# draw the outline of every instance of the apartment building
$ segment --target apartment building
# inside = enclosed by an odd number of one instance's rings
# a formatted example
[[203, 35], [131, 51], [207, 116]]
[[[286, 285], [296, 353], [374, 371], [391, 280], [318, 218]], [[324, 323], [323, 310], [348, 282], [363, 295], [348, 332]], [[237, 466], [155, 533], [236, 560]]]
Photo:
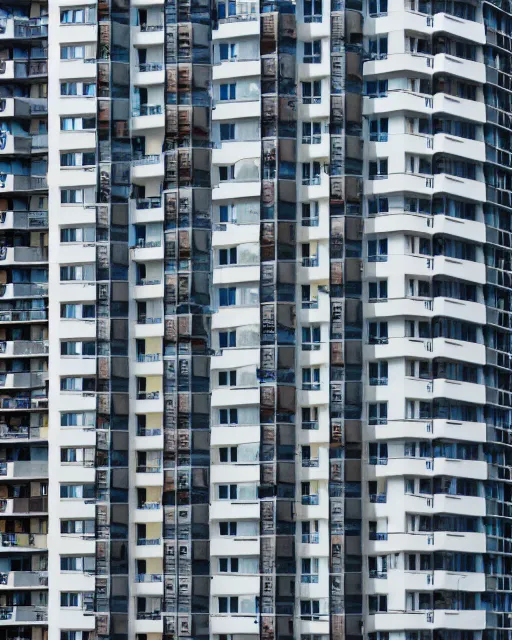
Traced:
[[0, 0], [0, 437], [0, 640], [259, 640], [510, 640], [512, 552], [511, 462], [512, 165], [512, 6], [508, 1], [416, 0]]

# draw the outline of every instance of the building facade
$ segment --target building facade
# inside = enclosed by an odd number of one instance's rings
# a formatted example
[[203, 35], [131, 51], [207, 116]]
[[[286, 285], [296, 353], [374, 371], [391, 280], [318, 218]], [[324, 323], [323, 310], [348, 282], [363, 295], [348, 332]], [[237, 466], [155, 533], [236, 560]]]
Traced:
[[95, 0], [0, 0], [0, 337], [0, 640], [293, 640], [510, 640], [512, 601], [512, 437], [512, 195], [512, 5], [506, 0]]

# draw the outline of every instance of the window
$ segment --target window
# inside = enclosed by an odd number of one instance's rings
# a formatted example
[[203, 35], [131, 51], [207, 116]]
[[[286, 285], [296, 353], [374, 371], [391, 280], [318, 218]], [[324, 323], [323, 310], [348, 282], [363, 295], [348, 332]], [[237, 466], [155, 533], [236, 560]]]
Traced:
[[93, 341], [61, 341], [61, 356], [82, 356], [86, 357], [91, 356], [91, 357], [96, 355], [96, 343]]
[[221, 536], [237, 536], [237, 521], [232, 522], [219, 522], [219, 532]]
[[387, 424], [387, 403], [383, 402], [379, 403], [370, 403], [368, 406], [368, 421], [370, 425], [382, 425]]
[[387, 261], [388, 253], [388, 243], [387, 238], [376, 240], [368, 240], [368, 262], [382, 262]]
[[304, 22], [307, 23], [318, 22], [322, 22], [322, 0], [304, 0], [303, 5]]
[[369, 179], [372, 180], [377, 179], [384, 178], [388, 176], [388, 162], [387, 158], [382, 158], [377, 160], [369, 162]]
[[388, 48], [388, 36], [381, 36], [376, 38], [371, 38], [369, 41], [369, 51], [371, 59], [383, 59], [387, 58]]
[[230, 331], [223, 331], [219, 332], [219, 346], [221, 349], [225, 348], [229, 348], [236, 347], [237, 344], [236, 339], [236, 330], [232, 330]]
[[387, 595], [372, 595], [368, 597], [368, 605], [370, 614], [380, 612], [387, 612]]
[[96, 84], [91, 82], [66, 81], [68, 82], [62, 82], [60, 86], [61, 96], [71, 97], [71, 96], [94, 97], [96, 94]]
[[369, 215], [372, 215], [380, 213], [385, 213], [389, 212], [389, 205], [388, 198], [382, 197], [373, 198], [368, 200], [368, 211]]
[[79, 593], [75, 592], [61, 592], [60, 603], [61, 607], [79, 607], [81, 598]]
[[225, 463], [232, 462], [230, 463], [237, 462], [238, 454], [238, 450], [236, 446], [232, 447], [223, 447], [219, 449], [219, 461]]
[[84, 191], [81, 189], [61, 189], [61, 204], [82, 204], [84, 201]]
[[60, 56], [61, 60], [70, 60], [85, 59], [85, 45], [62, 45], [61, 48], [61, 54]]
[[303, 104], [321, 104], [321, 81], [317, 80], [312, 82], [301, 82], [302, 90], [302, 100]]
[[314, 325], [310, 326], [306, 326], [302, 327], [302, 350], [316, 350], [320, 348], [321, 330], [320, 325]]
[[64, 498], [73, 499], [93, 499], [95, 496], [95, 485], [93, 484], [88, 485], [74, 484], [60, 484], [60, 497], [64, 499]]
[[96, 526], [95, 520], [91, 519], [92, 520], [61, 520], [61, 533], [68, 534], [77, 534], [94, 535]]
[[77, 413], [73, 413], [63, 412], [61, 415], [61, 426], [68, 427], [80, 426], [91, 427], [95, 426], [95, 414], [92, 412]]
[[236, 223], [237, 218], [236, 213], [236, 209], [235, 205], [220, 205], [219, 208], [219, 219], [221, 223], [227, 223], [231, 222]]
[[94, 166], [96, 163], [96, 156], [95, 152], [69, 152], [65, 153], [62, 153], [60, 157], [60, 167], [71, 167]]
[[237, 56], [237, 45], [234, 43], [223, 43], [219, 45], [219, 57], [220, 61], [236, 60]]
[[238, 597], [234, 596], [228, 597], [219, 597], [218, 599], [219, 613], [238, 613]]
[[304, 42], [304, 50], [303, 63], [321, 63], [321, 40], [315, 40], [310, 42]]
[[60, 633], [60, 640], [90, 640], [90, 633], [93, 633], [88, 631], [72, 631], [62, 630]]
[[302, 144], [321, 144], [321, 129], [322, 127], [321, 122], [302, 122]]
[[60, 381], [60, 387], [61, 391], [95, 391], [95, 378], [77, 377], [62, 377]]
[[236, 305], [236, 287], [221, 287], [219, 290], [219, 306], [232, 306]]
[[384, 97], [387, 95], [388, 87], [388, 80], [380, 80], [376, 81], [367, 81], [366, 86], [366, 96], [373, 98], [380, 97]]
[[239, 562], [238, 558], [229, 557], [227, 558], [219, 558], [219, 572], [224, 573], [239, 573]]
[[368, 283], [368, 294], [369, 300], [386, 300], [388, 295], [387, 290], [387, 280], [381, 280], [377, 281]]
[[90, 23], [92, 22], [89, 10], [82, 8], [77, 8], [75, 9], [67, 9], [61, 10], [60, 15], [60, 24], [79, 24]]
[[388, 383], [388, 365], [387, 361], [382, 361], [378, 362], [369, 362], [369, 382], [371, 386], [386, 386]]
[[70, 281], [91, 281], [95, 280], [95, 266], [92, 264], [88, 265], [80, 265], [60, 266], [60, 278], [61, 282]]
[[301, 618], [307, 620], [320, 620], [320, 604], [319, 600], [300, 600], [300, 610]]
[[386, 14], [388, 10], [388, 0], [369, 0], [369, 14], [371, 15]]
[[219, 371], [219, 376], [218, 378], [219, 382], [219, 386], [226, 386], [235, 387], [237, 382], [237, 378], [236, 371]]
[[232, 484], [228, 485], [218, 485], [218, 500], [236, 500], [238, 495], [237, 488], [237, 484]]
[[96, 567], [95, 556], [78, 557], [74, 556], [61, 556], [61, 571], [66, 571], [89, 572], [94, 573]]
[[388, 322], [369, 322], [369, 344], [388, 344]]
[[320, 368], [302, 368], [302, 390], [320, 390]]
[[238, 424], [238, 411], [235, 407], [230, 409], [219, 409], [219, 424]]
[[236, 100], [236, 83], [232, 83], [228, 84], [220, 84], [220, 91], [219, 96], [221, 101]]
[[61, 304], [61, 312], [60, 317], [64, 319], [95, 319], [95, 304], [78, 304]]
[[377, 142], [388, 142], [388, 125], [389, 121], [388, 118], [378, 118], [376, 119], [370, 120], [369, 124], [370, 136], [370, 141]]
[[236, 139], [235, 124], [220, 124], [220, 141], [231, 141]]
[[61, 131], [91, 130], [94, 130], [96, 127], [96, 117], [61, 117]]
[[233, 247], [229, 249], [219, 249], [219, 265], [224, 266], [226, 265], [237, 264], [237, 247]]
[[234, 180], [235, 178], [235, 165], [229, 165], [227, 166], [219, 166], [219, 180], [222, 181]]
[[60, 239], [61, 243], [82, 242], [95, 242], [95, 226], [81, 228], [77, 227], [61, 228]]

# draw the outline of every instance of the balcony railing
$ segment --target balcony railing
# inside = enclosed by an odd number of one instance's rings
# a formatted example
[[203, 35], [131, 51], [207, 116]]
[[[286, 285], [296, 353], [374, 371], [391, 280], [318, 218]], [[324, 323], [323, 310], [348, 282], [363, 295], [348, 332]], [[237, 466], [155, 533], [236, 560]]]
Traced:
[[146, 324], [150, 325], [155, 324], [161, 324], [162, 322], [162, 318], [159, 318], [149, 317], [143, 314], [138, 316], [137, 321], [138, 324]]
[[304, 351], [317, 351], [321, 349], [321, 343], [319, 342], [303, 342], [301, 346], [303, 352]]
[[305, 468], [318, 468], [319, 466], [319, 459], [317, 458], [303, 458], [302, 461], [302, 467]]
[[149, 62], [151, 63], [145, 63], [138, 65], [137, 70], [140, 72], [146, 72], [159, 71], [163, 70], [163, 64], [159, 63]]
[[138, 538], [137, 541], [137, 545], [140, 546], [156, 546], [161, 544], [162, 542], [161, 538]]
[[148, 165], [159, 164], [161, 160], [161, 154], [152, 154], [150, 155], [145, 155], [137, 157], [132, 160], [132, 166], [141, 166]]
[[138, 473], [159, 473], [163, 470], [162, 469], [161, 465], [138, 465], [136, 469], [137, 474]]
[[307, 177], [302, 179], [302, 185], [307, 186], [311, 186], [320, 185], [321, 183], [321, 177], [319, 176], [315, 176], [311, 177]]
[[138, 620], [161, 620], [162, 616], [161, 612], [159, 611], [156, 611], [152, 612], [137, 612], [136, 616]]
[[318, 544], [319, 542], [319, 534], [320, 533], [316, 532], [315, 533], [303, 534], [301, 539], [303, 544]]
[[301, 222], [302, 226], [307, 227], [318, 227], [319, 225], [319, 217], [314, 217], [310, 218], [302, 218]]
[[153, 280], [145, 278], [141, 279], [137, 281], [137, 286], [147, 286], [160, 285], [162, 280], [158, 279], [153, 279]]
[[387, 499], [387, 498], [386, 494], [370, 494], [369, 498], [371, 503], [386, 503]]
[[162, 207], [162, 202], [160, 197], [151, 197], [147, 198], [136, 198], [136, 209], [139, 210], [153, 209]]
[[163, 578], [162, 574], [136, 574], [135, 578], [135, 582], [138, 583], [149, 583], [162, 582]]
[[315, 494], [311, 494], [313, 495], [303, 495], [302, 498], [301, 503], [304, 505], [318, 505], [319, 503], [319, 496]]
[[141, 503], [138, 507], [138, 509], [149, 510], [159, 510], [163, 507], [161, 502], [151, 501]]
[[308, 574], [302, 574], [301, 577], [301, 583], [306, 584], [317, 584], [319, 581], [319, 577], [318, 575]]
[[136, 243], [133, 248], [137, 249], [158, 248], [162, 246], [162, 241], [160, 240], [155, 240], [149, 241], [151, 240], [138, 239]]
[[140, 27], [140, 31], [144, 33], [149, 32], [156, 32], [161, 31], [165, 28], [163, 24], [153, 25], [141, 24]]
[[132, 116], [135, 117], [143, 116], [158, 115], [162, 114], [162, 105], [155, 105], [143, 104], [138, 108], [132, 110]]
[[137, 357], [137, 361], [141, 363], [152, 362], [157, 362], [161, 360], [162, 358], [162, 354], [154, 353], [156, 354], [138, 354]]
[[139, 428], [137, 431], [137, 436], [144, 437], [148, 437], [159, 436], [163, 433], [161, 428], [154, 428], [150, 429], [146, 428]]
[[318, 430], [319, 428], [319, 422], [317, 421], [302, 421], [302, 429], [309, 430]]
[[302, 303], [302, 309], [310, 310], [311, 309], [317, 309], [319, 308], [319, 304], [318, 300], [303, 300]]
[[302, 266], [305, 267], [317, 267], [319, 264], [318, 256], [313, 256], [309, 257], [303, 257], [302, 260]]
[[369, 535], [369, 539], [375, 541], [384, 541], [388, 540], [388, 533], [386, 532], [370, 532]]
[[320, 390], [321, 386], [320, 382], [303, 382], [302, 385], [302, 390], [307, 391], [313, 391]]
[[137, 399], [140, 400], [150, 400], [159, 399], [160, 397], [160, 392], [158, 391], [155, 391], [151, 392], [138, 392], [137, 395]]

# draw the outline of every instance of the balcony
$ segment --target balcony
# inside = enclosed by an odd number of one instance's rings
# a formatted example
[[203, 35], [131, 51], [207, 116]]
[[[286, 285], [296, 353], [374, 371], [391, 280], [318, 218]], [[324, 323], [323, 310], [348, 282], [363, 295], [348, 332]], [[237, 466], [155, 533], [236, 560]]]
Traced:
[[44, 571], [12, 571], [7, 573], [0, 573], [0, 592], [2, 587], [11, 588], [33, 588], [48, 587], [48, 572]]
[[165, 123], [165, 117], [163, 107], [160, 105], [154, 105], [144, 104], [132, 111], [132, 130], [138, 131], [145, 129], [151, 129], [164, 127]]
[[136, 47], [145, 47], [159, 45], [164, 45], [164, 24], [143, 24], [138, 27], [132, 28], [132, 45]]
[[7, 607], [0, 607], [0, 626], [7, 626], [15, 622], [30, 623], [47, 622], [48, 618], [48, 612], [46, 607], [42, 606], [9, 606]]
[[151, 62], [143, 64], [137, 66], [133, 75], [133, 82], [134, 86], [164, 85], [165, 81], [165, 71], [162, 63]]
[[13, 533], [2, 533], [0, 540], [0, 553], [2, 548], [7, 548], [12, 551], [15, 547], [21, 551], [30, 550], [43, 550], [47, 549], [47, 537], [45, 534]]
[[164, 297], [164, 286], [161, 279], [152, 279], [144, 278], [136, 282], [133, 293], [133, 297], [137, 300], [145, 300]]
[[21, 479], [46, 478], [48, 477], [48, 462], [28, 461], [13, 461], [11, 462], [0, 462], [0, 476], [6, 479], [12, 479], [16, 480]]
[[20, 440], [46, 440], [48, 436], [48, 432], [47, 427], [32, 426], [26, 425], [10, 425], [3, 423], [0, 426], [0, 440], [11, 440], [15, 441]]
[[49, 349], [48, 345], [48, 341], [28, 341], [21, 340], [17, 341], [0, 341], [0, 356], [31, 356], [48, 354]]
[[164, 174], [164, 162], [162, 154], [151, 154], [137, 157], [132, 162], [132, 178], [135, 180], [144, 180], [150, 178], [163, 178]]
[[47, 190], [48, 188], [46, 177], [41, 176], [16, 175], [5, 173], [0, 173], [0, 187], [4, 192], [21, 192]]
[[48, 227], [48, 211], [35, 211], [31, 212], [25, 211], [2, 211], [0, 214], [0, 229], [26, 229], [33, 230], [44, 229]]
[[304, 544], [319, 544], [319, 533], [311, 533], [309, 534], [302, 534], [301, 538], [301, 542]]
[[143, 262], [155, 260], [163, 261], [164, 255], [163, 243], [161, 239], [155, 240], [147, 240], [141, 239], [137, 241], [136, 246], [131, 248], [132, 257], [135, 262]]

